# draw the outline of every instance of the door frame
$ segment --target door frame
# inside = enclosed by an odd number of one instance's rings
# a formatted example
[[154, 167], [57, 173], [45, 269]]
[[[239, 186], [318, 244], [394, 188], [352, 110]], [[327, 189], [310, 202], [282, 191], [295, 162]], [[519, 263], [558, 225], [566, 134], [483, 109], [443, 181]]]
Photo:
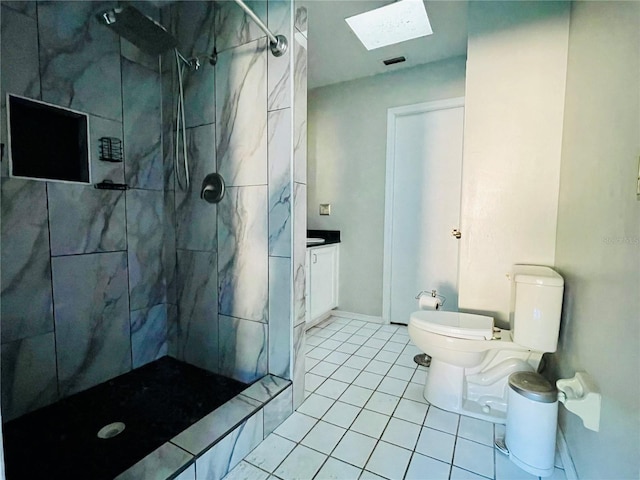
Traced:
[[395, 144], [396, 128], [396, 122], [398, 118], [426, 112], [464, 107], [464, 97], [456, 97], [448, 99], [421, 103], [387, 109], [387, 149], [386, 160], [385, 193], [384, 238], [383, 261], [382, 317], [383, 323], [390, 324], [391, 302], [391, 282], [392, 266], [391, 255], [393, 243], [392, 218], [394, 199]]

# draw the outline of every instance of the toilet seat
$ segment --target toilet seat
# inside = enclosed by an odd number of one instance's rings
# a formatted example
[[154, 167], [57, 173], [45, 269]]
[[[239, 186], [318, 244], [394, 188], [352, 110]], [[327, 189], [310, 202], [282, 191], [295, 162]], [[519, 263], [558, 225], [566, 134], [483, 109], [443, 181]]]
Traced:
[[487, 316], [457, 312], [433, 311], [425, 311], [421, 310], [411, 314], [410, 318], [414, 326], [419, 329], [429, 332], [456, 338], [475, 340], [491, 340], [493, 336], [494, 318]]

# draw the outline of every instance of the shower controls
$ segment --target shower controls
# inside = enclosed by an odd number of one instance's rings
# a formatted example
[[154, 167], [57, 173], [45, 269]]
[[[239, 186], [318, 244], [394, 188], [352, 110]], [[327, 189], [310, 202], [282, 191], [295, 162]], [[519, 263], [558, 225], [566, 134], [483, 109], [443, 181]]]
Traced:
[[207, 202], [213, 204], [220, 202], [224, 195], [225, 191], [225, 182], [221, 175], [217, 173], [210, 173], [203, 179], [201, 190], [201, 198]]

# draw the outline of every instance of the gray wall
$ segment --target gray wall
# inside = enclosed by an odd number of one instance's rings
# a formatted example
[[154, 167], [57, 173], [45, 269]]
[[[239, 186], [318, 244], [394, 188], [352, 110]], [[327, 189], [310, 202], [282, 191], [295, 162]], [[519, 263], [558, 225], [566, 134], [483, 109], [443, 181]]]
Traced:
[[585, 429], [580, 418], [560, 407], [561, 423], [579, 478], [585, 479], [614, 478], [638, 478], [640, 474], [640, 390], [638, 371], [640, 363], [640, 203], [636, 198], [636, 181], [640, 143], [640, 7], [637, 2], [576, 2], [572, 5], [565, 109], [556, 251], [556, 265], [566, 281], [561, 335], [557, 353], [552, 357], [554, 378], [573, 376], [576, 371], [585, 371], [592, 376], [602, 395], [602, 409], [599, 433]]
[[[310, 229], [332, 229], [341, 230], [339, 309], [374, 316], [382, 316], [382, 284], [383, 262], [387, 108], [449, 98], [464, 96], [465, 80], [465, 58], [461, 57], [399, 71], [315, 89], [309, 92], [308, 201], [308, 225]], [[331, 216], [319, 216], [319, 203], [332, 203]]]

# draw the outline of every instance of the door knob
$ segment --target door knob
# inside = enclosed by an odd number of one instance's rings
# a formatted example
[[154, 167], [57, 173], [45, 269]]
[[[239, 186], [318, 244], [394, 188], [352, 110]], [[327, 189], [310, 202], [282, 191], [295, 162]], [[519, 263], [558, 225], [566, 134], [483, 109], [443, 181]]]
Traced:
[[460, 231], [457, 229], [453, 229], [451, 233], [451, 235], [457, 239], [460, 239], [462, 235]]

